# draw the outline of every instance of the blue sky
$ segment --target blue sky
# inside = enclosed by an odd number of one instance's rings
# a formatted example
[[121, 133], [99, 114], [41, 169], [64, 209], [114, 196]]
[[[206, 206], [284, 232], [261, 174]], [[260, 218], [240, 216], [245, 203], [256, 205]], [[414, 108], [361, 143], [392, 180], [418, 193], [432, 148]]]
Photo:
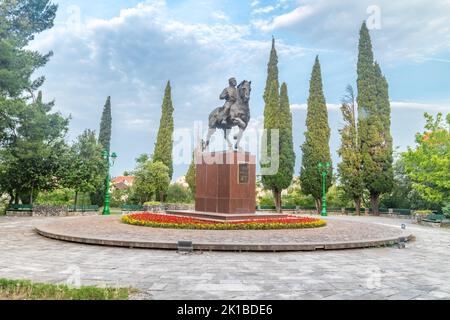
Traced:
[[[164, 1], [106, 0], [86, 1], [58, 0], [59, 10], [54, 28], [39, 35], [30, 47], [42, 51], [54, 50], [54, 56], [45, 68], [38, 71], [48, 78], [43, 88], [45, 98], [56, 100], [56, 108], [64, 114], [73, 116], [68, 140], [72, 140], [86, 128], [98, 130], [102, 108], [108, 95], [112, 95], [113, 113], [113, 127], [112, 148], [120, 154], [112, 173], [116, 175], [134, 168], [134, 160], [139, 154], [152, 152], [160, 118], [160, 108], [165, 84], [169, 79], [172, 84], [176, 128], [193, 130], [194, 122], [206, 120], [210, 111], [222, 103], [217, 98], [230, 76], [253, 81], [251, 108], [254, 127], [261, 127], [263, 110], [262, 93], [264, 89], [271, 37], [275, 35], [279, 56], [280, 80], [287, 82], [293, 111], [294, 139], [298, 159], [296, 169], [298, 175], [301, 155], [300, 146], [304, 139], [307, 94], [311, 70], [316, 54], [320, 57], [332, 136], [330, 144], [334, 162], [340, 161], [335, 153], [339, 145], [338, 129], [342, 126], [339, 104], [348, 84], [355, 86], [358, 32], [362, 21], [369, 20], [375, 56], [389, 82], [392, 111], [392, 132], [395, 146], [402, 150], [414, 143], [414, 134], [423, 128], [423, 113], [450, 112], [450, 0], [431, 1], [419, 0], [404, 1], [326, 0], [286, 0], [258, 1], [190, 0]], [[187, 164], [175, 165], [174, 179], [183, 175], [187, 169]]]

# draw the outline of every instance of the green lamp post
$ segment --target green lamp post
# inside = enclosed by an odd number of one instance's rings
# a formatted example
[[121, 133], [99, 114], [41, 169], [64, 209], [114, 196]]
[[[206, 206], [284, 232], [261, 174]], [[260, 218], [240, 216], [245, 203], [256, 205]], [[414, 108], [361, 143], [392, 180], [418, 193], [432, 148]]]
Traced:
[[[117, 155], [114, 151], [111, 155], [107, 152], [109, 151], [104, 150], [103, 153], [103, 158], [105, 159], [107, 166], [108, 170], [107, 173], [105, 189], [105, 198], [103, 211], [103, 215], [110, 215], [110, 208], [109, 204], [110, 200], [110, 168], [114, 165], [116, 158], [117, 160]], [[110, 160], [111, 158], [112, 162]]]
[[322, 191], [323, 195], [322, 200], [322, 210], [321, 215], [323, 216], [327, 216], [326, 196], [326, 177], [329, 172], [330, 167], [330, 163], [327, 162], [325, 165], [321, 163], [318, 164], [318, 170], [322, 177]]

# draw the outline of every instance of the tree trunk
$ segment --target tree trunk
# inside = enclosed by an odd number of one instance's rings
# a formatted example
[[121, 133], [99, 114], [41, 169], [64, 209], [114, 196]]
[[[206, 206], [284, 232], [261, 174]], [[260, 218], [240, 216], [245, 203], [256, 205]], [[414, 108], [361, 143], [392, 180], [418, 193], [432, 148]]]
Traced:
[[373, 215], [379, 215], [379, 193], [371, 193], [370, 197], [371, 199], [371, 203], [372, 211]]
[[354, 198], [355, 205], [355, 209], [356, 215], [360, 216], [361, 214], [361, 198], [356, 198], [355, 200]]
[[321, 214], [322, 208], [322, 199], [320, 198], [316, 198], [315, 201], [315, 203], [318, 214]]
[[16, 193], [14, 197], [14, 204], [17, 205], [19, 204], [19, 193], [17, 190]]
[[281, 195], [281, 191], [274, 189], [272, 190], [273, 194], [275, 203], [276, 211], [278, 213], [282, 213], [282, 206]]
[[78, 199], [78, 191], [76, 191], [75, 196], [75, 210], [76, 210]]

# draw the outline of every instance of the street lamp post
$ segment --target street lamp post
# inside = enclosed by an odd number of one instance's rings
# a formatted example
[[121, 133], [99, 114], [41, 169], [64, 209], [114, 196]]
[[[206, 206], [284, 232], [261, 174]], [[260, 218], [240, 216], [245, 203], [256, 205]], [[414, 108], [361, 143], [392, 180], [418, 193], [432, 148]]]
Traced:
[[[114, 152], [110, 155], [107, 150], [103, 150], [103, 158], [105, 159], [107, 166], [107, 173], [105, 189], [105, 198], [103, 211], [103, 215], [110, 215], [110, 209], [109, 205], [110, 199], [110, 168], [114, 165], [115, 161], [117, 158], [117, 154]], [[110, 160], [111, 158], [112, 162]]]
[[322, 210], [321, 215], [323, 216], [327, 216], [326, 196], [326, 177], [329, 172], [330, 167], [330, 163], [327, 162], [325, 165], [320, 162], [318, 165], [319, 174], [321, 174], [322, 178], [322, 191], [323, 195], [322, 200]]

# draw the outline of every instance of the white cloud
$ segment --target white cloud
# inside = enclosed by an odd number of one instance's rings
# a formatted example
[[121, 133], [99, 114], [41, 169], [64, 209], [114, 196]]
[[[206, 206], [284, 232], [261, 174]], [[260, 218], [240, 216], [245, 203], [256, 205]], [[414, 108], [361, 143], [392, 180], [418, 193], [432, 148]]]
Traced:
[[[380, 29], [371, 31], [377, 58], [393, 60], [406, 58], [415, 61], [443, 52], [449, 53], [450, 49], [450, 1], [436, 1], [414, 0], [406, 2], [394, 2], [386, 0], [380, 0], [376, 2], [380, 19], [379, 23]], [[351, 1], [329, 0], [305, 0], [298, 3], [296, 8], [265, 19], [253, 19], [252, 26], [264, 32], [288, 30], [298, 34], [314, 46], [333, 47], [353, 51], [358, 40], [358, 31], [363, 20], [372, 20], [378, 18], [373, 11], [366, 10], [374, 4], [372, 0], [355, 0]]]
[[225, 12], [218, 10], [220, 11], [215, 11], [212, 13], [212, 17], [217, 20], [225, 21], [229, 21], [230, 19], [230, 17], [224, 13]]
[[269, 6], [267, 6], [255, 9], [251, 12], [254, 14], [266, 14], [271, 12], [277, 8], [269, 4]]
[[[291, 104], [291, 107], [290, 105], [291, 110], [307, 110], [307, 104], [305, 103], [301, 103], [303, 104]], [[327, 103], [327, 109], [330, 110], [339, 110], [341, 105], [337, 104], [329, 103]]]
[[421, 110], [425, 111], [450, 112], [450, 102], [436, 103], [425, 103], [421, 102], [403, 101], [391, 101], [391, 108], [394, 109], [410, 109]]
[[260, 1], [259, 0], [255, 0], [251, 2], [251, 7], [255, 7], [255, 6], [259, 5]]

